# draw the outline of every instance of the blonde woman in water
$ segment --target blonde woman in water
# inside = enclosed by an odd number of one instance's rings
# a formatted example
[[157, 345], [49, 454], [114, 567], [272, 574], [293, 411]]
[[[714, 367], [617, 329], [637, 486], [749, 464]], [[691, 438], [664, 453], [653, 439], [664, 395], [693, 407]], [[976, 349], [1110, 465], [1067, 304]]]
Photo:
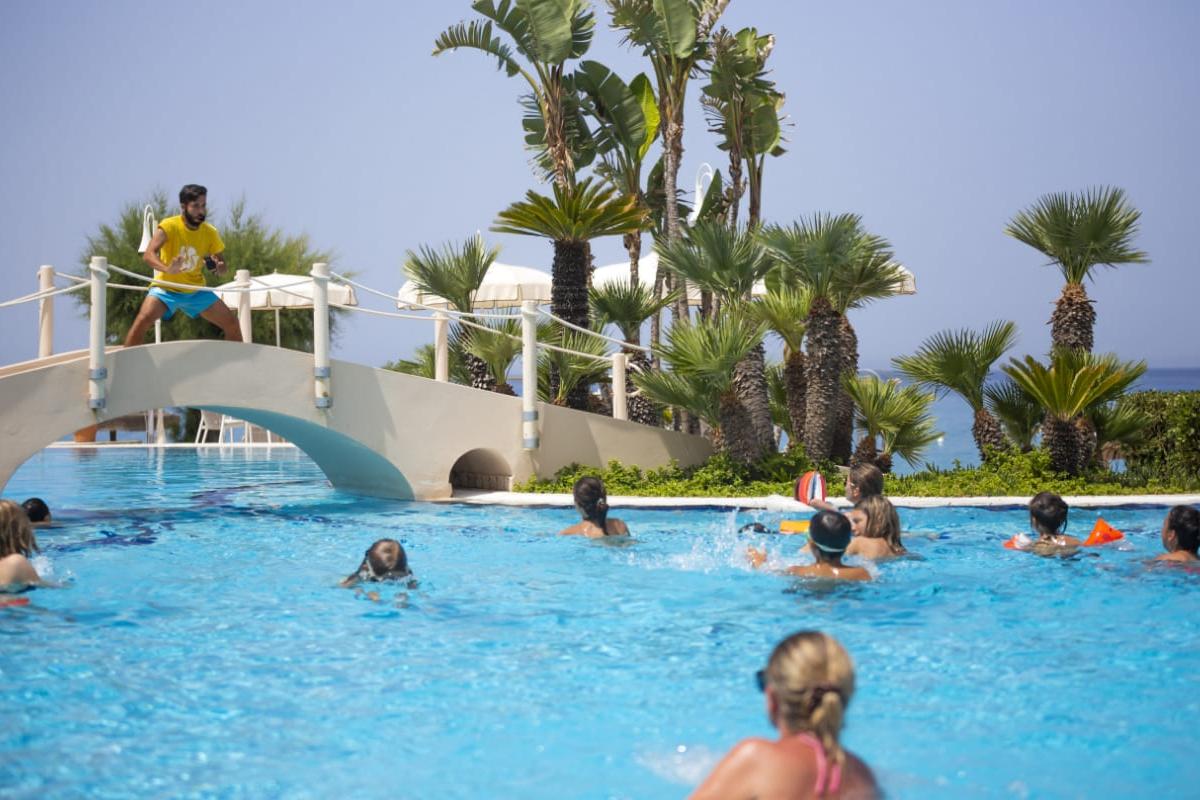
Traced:
[[752, 738], [741, 741], [727, 754], [692, 796], [692, 800], [751, 798], [786, 798], [790, 800], [872, 798], [881, 796], [873, 774], [864, 762], [839, 744], [846, 711], [854, 690], [854, 668], [848, 653], [834, 638], [817, 631], [799, 631], [777, 644], [765, 668], [756, 674], [765, 698], [767, 715], [779, 734], [777, 739]]

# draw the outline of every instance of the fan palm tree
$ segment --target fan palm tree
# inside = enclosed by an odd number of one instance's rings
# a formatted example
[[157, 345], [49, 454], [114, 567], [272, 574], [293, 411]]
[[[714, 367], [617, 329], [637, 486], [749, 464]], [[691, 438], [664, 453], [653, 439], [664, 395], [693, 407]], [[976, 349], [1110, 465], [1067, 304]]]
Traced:
[[[481, 236], [475, 235], [464, 240], [461, 244], [447, 243], [437, 250], [422, 244], [416, 252], [406, 251], [405, 272], [420, 291], [443, 297], [457, 312], [470, 313], [473, 309], [473, 299], [487, 272], [499, 253], [499, 247], [486, 247]], [[470, 353], [468, 345], [473, 335], [468, 328], [458, 334], [463, 343], [464, 357], [472, 377], [471, 384], [474, 388], [492, 390], [495, 384], [486, 363]]]
[[734, 34], [722, 27], [712, 37], [710, 44], [709, 84], [704, 87], [701, 101], [706, 108], [711, 131], [722, 137], [719, 147], [728, 152], [730, 180], [729, 224], [736, 229], [742, 186], [743, 160], [745, 164], [749, 193], [749, 228], [757, 227], [761, 218], [762, 175], [766, 157], [783, 155], [780, 111], [784, 97], [767, 78], [766, 61], [774, 46], [774, 36], [759, 36], [755, 28], [745, 28]]
[[[435, 41], [433, 55], [463, 48], [478, 50], [494, 58], [509, 77], [520, 76], [529, 87], [528, 104], [534, 113], [524, 121], [528, 142], [539, 154], [539, 159], [550, 171], [558, 187], [565, 188], [573, 184], [580, 159], [587, 156], [590, 140], [580, 115], [576, 92], [565, 62], [583, 57], [591, 44], [595, 22], [588, 0], [476, 0], [470, 7], [485, 19], [455, 25], [440, 34]], [[497, 30], [509, 36], [508, 42], [493, 34]]]
[[[587, 389], [590, 385], [607, 379], [609, 366], [608, 355], [604, 340], [566, 327], [556, 323], [545, 326], [539, 326], [538, 341], [553, 347], [538, 347], [539, 398], [555, 405], [589, 410], [587, 401], [591, 399]], [[585, 403], [572, 406], [569, 401], [582, 390]]]
[[[652, 291], [644, 285], [636, 282], [618, 282], [602, 287], [593, 286], [589, 294], [592, 312], [597, 323], [601, 326], [612, 324], [618, 328], [624, 341], [635, 345], [640, 343], [640, 330], [642, 325], [673, 301], [673, 296], [656, 299]], [[623, 348], [631, 368], [626, 377], [627, 387], [629, 420], [648, 425], [660, 425], [662, 418], [662, 408], [638, 391], [632, 379], [632, 373], [647, 372], [652, 369], [651, 360], [643, 350], [630, 347]]]
[[804, 444], [807, 456], [816, 462], [828, 459], [831, 454], [845, 362], [842, 352], [841, 308], [847, 307], [852, 297], [861, 303], [870, 298], [892, 296], [903, 286], [903, 270], [893, 262], [890, 247], [885, 239], [865, 232], [858, 215], [844, 214], [839, 216], [819, 215], [794, 223], [790, 227], [769, 226], [760, 233], [760, 238], [775, 263], [766, 283], [770, 287], [806, 288], [811, 294], [806, 326], [807, 355], [806, 360], [807, 393]]
[[[662, 267], [713, 294], [717, 301], [717, 307], [742, 304], [749, 301], [754, 284], [765, 276], [771, 265], [764, 249], [749, 229], [733, 230], [715, 220], [697, 223], [683, 240], [661, 241], [655, 245]], [[760, 453], [765, 454], [773, 448], [774, 438], [765, 373], [765, 353], [760, 343], [735, 367], [734, 388], [737, 399], [746, 406]]]
[[[383, 368], [402, 373], [433, 380], [436, 376], [436, 348], [431, 344], [423, 344], [416, 349], [411, 359], [398, 359], [384, 364]], [[472, 377], [465, 364], [461, 349], [452, 345], [449, 350], [449, 379], [452, 383], [468, 385], [472, 384]]]
[[1094, 445], [1094, 434], [1082, 435], [1076, 421], [1092, 407], [1116, 399], [1146, 371], [1145, 362], [1121, 362], [1114, 354], [1096, 355], [1082, 351], [1056, 350], [1048, 367], [1028, 355], [1022, 362], [1013, 357], [1003, 370], [1020, 388], [1042, 406], [1046, 414], [1043, 426], [1043, 443], [1049, 452], [1052, 469], [1071, 475], [1080, 474], [1091, 462]]
[[1096, 458], [1101, 465], [1108, 466], [1113, 460], [1124, 457], [1123, 450], [1126, 445], [1139, 445], [1145, 441], [1147, 430], [1152, 423], [1150, 417], [1122, 398], [1114, 402], [1098, 405], [1092, 408], [1088, 414], [1089, 421], [1096, 432], [1097, 440]]
[[972, 433], [981, 458], [986, 461], [993, 452], [1005, 448], [1005, 437], [999, 422], [987, 408], [984, 391], [987, 376], [993, 365], [1017, 340], [1016, 324], [1009, 321], [996, 321], [979, 333], [968, 329], [940, 332], [923, 342], [914, 355], [893, 358], [893, 365], [906, 377], [923, 387], [944, 395], [952, 391], [968, 403], [973, 413]]
[[[552, 268], [552, 313], [559, 318], [582, 328], [589, 328], [588, 290], [590, 263], [588, 242], [593, 238], [637, 232], [643, 224], [644, 212], [631, 202], [617, 198], [615, 189], [586, 179], [567, 189], [554, 184], [552, 199], [529, 190], [524, 201], [517, 202], [498, 214], [492, 231], [544, 237], [553, 241], [554, 253]], [[585, 408], [587, 389], [585, 384], [573, 395], [569, 405], [573, 408]]]
[[855, 421], [863, 434], [856, 447], [851, 460], [852, 465], [864, 463], [876, 465], [885, 473], [891, 471], [893, 454], [900, 455], [911, 464], [916, 465], [925, 448], [942, 434], [934, 429], [930, 408], [934, 398], [934, 393], [924, 392], [916, 385], [901, 386], [898, 381], [885, 380], [872, 375], [843, 378], [843, 385], [855, 405]]
[[734, 307], [716, 320], [693, 323], [680, 322], [672, 326], [667, 335], [667, 342], [659, 347], [657, 355], [673, 369], [674, 377], [667, 378], [653, 372], [635, 375], [634, 381], [642, 391], [661, 402], [681, 405], [719, 430], [721, 446], [734, 459], [745, 464], [755, 463], [762, 454], [748, 411], [735, 394], [733, 377], [734, 367], [761, 341], [764, 327]]
[[985, 401], [990, 412], [997, 419], [1011, 444], [1027, 454], [1033, 449], [1033, 440], [1039, 431], [1045, 414], [1038, 402], [1025, 393], [1016, 383], [1006, 377], [1001, 381], [983, 386]]
[[1083, 285], [1096, 265], [1114, 267], [1120, 264], [1148, 262], [1147, 254], [1133, 248], [1133, 240], [1138, 231], [1140, 212], [1126, 202], [1124, 191], [1114, 186], [1089, 190], [1081, 195], [1062, 193], [1044, 195], [1034, 206], [1018, 213], [1004, 230], [1007, 234], [1045, 254], [1062, 273], [1065, 283], [1051, 318], [1053, 348], [1092, 350], [1094, 339], [1095, 311]]
[[784, 361], [781, 370], [783, 394], [788, 420], [787, 429], [790, 449], [802, 445], [806, 412], [806, 394], [805, 355], [802, 348], [812, 294], [805, 288], [776, 287], [750, 305], [750, 312], [782, 340]]
[[501, 320], [489, 320], [483, 328], [473, 329], [472, 335], [465, 344], [467, 352], [487, 365], [495, 385], [494, 392], [516, 397], [516, 392], [508, 381], [509, 370], [516, 358], [522, 353], [521, 324], [518, 320], [503, 319]]
[[[665, 234], [668, 241], [678, 240], [683, 235], [675, 199], [677, 195], [678, 173], [683, 149], [684, 112], [688, 83], [707, 51], [707, 37], [730, 0], [608, 0], [613, 28], [623, 31], [623, 42], [641, 50], [651, 63], [657, 90], [663, 151], [663, 179], [665, 198]], [[686, 288], [681, 286], [675, 312], [677, 321], [687, 317]]]

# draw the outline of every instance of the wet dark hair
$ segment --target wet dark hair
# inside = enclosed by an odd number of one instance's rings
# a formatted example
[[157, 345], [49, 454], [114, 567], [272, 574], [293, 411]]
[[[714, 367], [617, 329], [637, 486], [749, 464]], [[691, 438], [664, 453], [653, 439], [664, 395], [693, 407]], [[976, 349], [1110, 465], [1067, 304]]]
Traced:
[[847, 517], [834, 511], [820, 511], [812, 517], [809, 530], [809, 537], [814, 546], [813, 551], [818, 561], [824, 561], [841, 555], [850, 544], [852, 533], [851, 525]]
[[401, 543], [393, 539], [380, 539], [373, 543], [365, 552], [363, 561], [355, 573], [347, 577], [346, 582], [361, 581], [381, 581], [409, 577], [411, 573], [408, 567], [406, 553]]
[[1170, 509], [1166, 518], [1166, 526], [1175, 533], [1178, 549], [1196, 554], [1200, 545], [1200, 511], [1191, 506], [1177, 505]]
[[585, 518], [604, 530], [605, 526], [608, 507], [604, 485], [600, 479], [592, 476], [586, 476], [577, 480], [573, 488], [573, 496], [575, 504], [580, 508]]
[[187, 204], [207, 195], [207, 191], [206, 187], [196, 184], [187, 184], [180, 189], [179, 196], [179, 201], [181, 205]]
[[22, 507], [25, 511], [31, 522], [36, 523], [42, 522], [51, 516], [50, 510], [47, 505], [41, 498], [31, 497], [23, 502]]
[[1041, 535], [1050, 535], [1062, 533], [1065, 529], [1069, 510], [1067, 503], [1057, 494], [1050, 492], [1041, 492], [1033, 497], [1028, 506], [1030, 514], [1037, 532]]

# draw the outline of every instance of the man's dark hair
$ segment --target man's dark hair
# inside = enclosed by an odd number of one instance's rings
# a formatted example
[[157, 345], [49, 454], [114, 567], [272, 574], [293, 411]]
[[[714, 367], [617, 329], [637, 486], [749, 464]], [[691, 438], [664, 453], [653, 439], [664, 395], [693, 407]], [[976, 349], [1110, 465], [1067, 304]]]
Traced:
[[1175, 532], [1179, 548], [1195, 554], [1200, 546], [1200, 511], [1190, 506], [1178, 505], [1171, 508], [1167, 517], [1167, 527]]
[[179, 193], [179, 201], [181, 205], [187, 204], [207, 195], [207, 191], [206, 187], [196, 184], [188, 184], [183, 186]]
[[849, 546], [852, 534], [850, 522], [847, 517], [839, 513], [832, 511], [822, 510], [813, 516], [810, 523], [809, 534], [810, 539], [816, 546], [814, 553], [819, 560], [826, 560], [828, 555], [840, 555]]
[[1033, 497], [1029, 504], [1029, 511], [1039, 534], [1050, 535], [1061, 533], [1064, 529], [1068, 516], [1068, 505], [1059, 495], [1049, 492], [1041, 492]]
[[22, 506], [26, 514], [31, 522], [36, 523], [46, 520], [50, 515], [50, 511], [46, 503], [41, 498], [33, 497], [24, 501]]

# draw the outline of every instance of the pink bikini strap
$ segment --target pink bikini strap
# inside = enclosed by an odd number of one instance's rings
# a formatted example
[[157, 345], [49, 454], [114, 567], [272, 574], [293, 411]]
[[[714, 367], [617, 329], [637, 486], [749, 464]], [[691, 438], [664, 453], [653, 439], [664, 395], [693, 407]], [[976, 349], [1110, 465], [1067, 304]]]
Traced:
[[822, 744], [816, 737], [806, 732], [796, 734], [812, 748], [817, 764], [817, 777], [814, 789], [818, 797], [823, 797], [829, 794], [836, 794], [840, 787], [841, 765], [837, 763], [833, 764], [831, 770]]

